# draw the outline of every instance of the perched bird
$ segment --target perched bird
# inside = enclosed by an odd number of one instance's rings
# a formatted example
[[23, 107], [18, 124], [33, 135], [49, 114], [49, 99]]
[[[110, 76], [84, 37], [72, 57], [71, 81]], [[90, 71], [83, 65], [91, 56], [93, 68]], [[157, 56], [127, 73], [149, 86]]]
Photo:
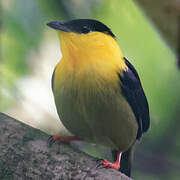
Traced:
[[57, 111], [61, 121], [64, 125], [74, 136], [64, 137], [66, 136], [53, 136], [52, 140], [60, 139], [67, 142], [74, 140], [80, 140], [109, 147], [112, 149], [113, 155], [117, 157], [114, 163], [109, 162], [105, 160], [101, 161], [103, 167], [110, 167], [121, 171], [130, 177], [131, 165], [132, 149], [137, 139], [140, 139], [143, 133], [147, 131], [150, 123], [148, 103], [138, 75], [132, 64], [124, 57], [112, 31], [105, 25], [97, 20], [85, 19], [77, 19], [66, 22], [51, 22], [46, 24], [57, 31], [61, 46], [62, 58], [56, 66], [52, 78], [52, 87]]

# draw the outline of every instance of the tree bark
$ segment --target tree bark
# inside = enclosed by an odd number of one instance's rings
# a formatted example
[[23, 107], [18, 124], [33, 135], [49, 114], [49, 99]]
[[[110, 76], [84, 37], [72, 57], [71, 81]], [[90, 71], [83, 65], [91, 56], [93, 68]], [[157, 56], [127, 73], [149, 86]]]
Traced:
[[44, 133], [37, 129], [33, 128], [18, 121], [0, 112], [0, 179], [3, 180], [7, 179], [9, 180], [14, 179], [18, 180], [35, 179], [52, 180], [60, 179], [64, 180], [69, 179], [74, 180], [72, 179], [99, 180], [132, 180], [120, 172], [110, 169], [100, 168], [96, 168], [96, 158], [91, 157], [88, 155], [73, 148], [69, 145], [57, 142], [50, 148], [47, 144], [48, 135]]

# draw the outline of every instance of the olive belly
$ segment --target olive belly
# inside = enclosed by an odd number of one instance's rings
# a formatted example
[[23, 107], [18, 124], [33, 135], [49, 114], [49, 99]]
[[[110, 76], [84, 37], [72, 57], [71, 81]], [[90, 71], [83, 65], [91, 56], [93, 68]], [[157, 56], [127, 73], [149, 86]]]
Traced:
[[72, 88], [64, 88], [64, 85], [63, 88], [59, 88], [58, 91], [54, 92], [55, 101], [58, 114], [63, 124], [71, 133], [80, 138], [88, 142], [102, 145], [121, 151], [125, 151], [135, 142], [137, 134], [138, 128], [137, 122], [131, 108], [125, 98], [121, 95], [120, 90], [116, 91], [102, 91], [91, 90], [82, 91], [78, 89]]

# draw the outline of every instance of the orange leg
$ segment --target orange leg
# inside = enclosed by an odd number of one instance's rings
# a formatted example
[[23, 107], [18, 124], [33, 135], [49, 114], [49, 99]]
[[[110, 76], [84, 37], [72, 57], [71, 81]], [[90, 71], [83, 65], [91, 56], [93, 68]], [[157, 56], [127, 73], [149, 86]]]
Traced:
[[65, 143], [70, 143], [71, 141], [75, 141], [80, 140], [78, 137], [74, 136], [50, 136], [48, 140], [48, 144], [51, 145], [57, 140], [59, 140]]
[[119, 152], [118, 152], [117, 159], [114, 163], [112, 163], [106, 160], [102, 160], [102, 162], [97, 166], [101, 166], [102, 164], [102, 167], [107, 168], [112, 168], [116, 170], [119, 170], [120, 168], [120, 167], [121, 154], [123, 153]]

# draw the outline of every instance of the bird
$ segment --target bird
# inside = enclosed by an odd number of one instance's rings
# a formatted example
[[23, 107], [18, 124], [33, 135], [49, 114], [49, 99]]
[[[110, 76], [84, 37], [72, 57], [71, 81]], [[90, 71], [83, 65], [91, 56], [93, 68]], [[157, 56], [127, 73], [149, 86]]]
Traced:
[[117, 42], [115, 36], [109, 27], [97, 20], [93, 19], [75, 19], [64, 22], [51, 21], [47, 25], [56, 30], [60, 41], [60, 46], [62, 57], [55, 67], [52, 77], [52, 89], [57, 112], [62, 123], [74, 136], [59, 136], [55, 135], [50, 137], [50, 142], [54, 141], [58, 139], [67, 142], [78, 140], [84, 141], [108, 147], [112, 149], [112, 154], [115, 161], [110, 162], [101, 158], [99, 164], [103, 167], [119, 170], [130, 177], [132, 160], [133, 148], [135, 144], [149, 128], [150, 124], [149, 107], [148, 102], [141, 83], [138, 73], [132, 64], [124, 57], [120, 47]]

